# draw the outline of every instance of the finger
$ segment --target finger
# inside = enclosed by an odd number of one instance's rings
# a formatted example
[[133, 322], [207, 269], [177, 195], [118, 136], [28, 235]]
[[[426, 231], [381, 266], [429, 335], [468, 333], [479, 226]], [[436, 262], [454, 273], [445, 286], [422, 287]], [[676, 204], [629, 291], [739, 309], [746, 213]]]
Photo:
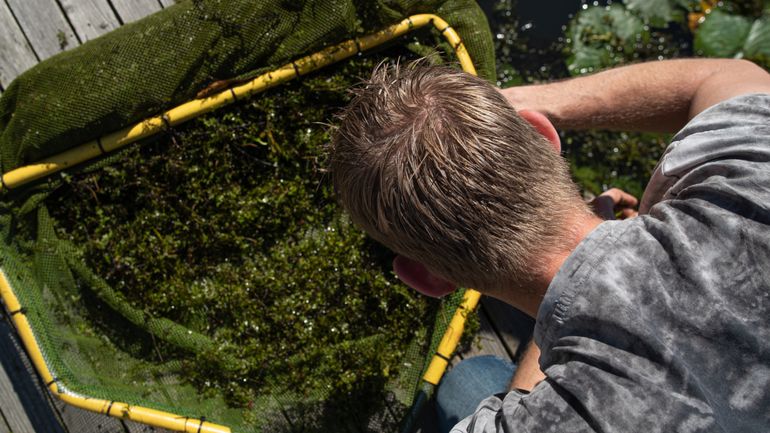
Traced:
[[632, 195], [624, 191], [618, 189], [620, 196], [619, 200], [616, 204], [628, 207], [636, 207], [638, 204], [638, 199]]
[[599, 195], [602, 196], [607, 196], [611, 198], [613, 202], [616, 206], [623, 206], [632, 207], [638, 205], [638, 200], [632, 195], [618, 188], [612, 188]]
[[625, 208], [620, 211], [621, 215], [621, 219], [625, 219], [632, 218], [638, 216], [638, 212], [635, 210], [631, 208]]

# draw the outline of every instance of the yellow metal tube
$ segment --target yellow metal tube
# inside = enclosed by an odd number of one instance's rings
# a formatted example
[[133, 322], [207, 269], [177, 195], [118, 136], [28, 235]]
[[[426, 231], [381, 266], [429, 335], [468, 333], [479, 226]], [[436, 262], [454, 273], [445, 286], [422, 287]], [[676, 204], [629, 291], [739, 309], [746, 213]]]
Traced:
[[446, 369], [449, 361], [455, 350], [463, 333], [467, 315], [471, 313], [477, 306], [481, 295], [478, 291], [471, 289], [467, 289], [464, 294], [462, 302], [456, 311], [440, 342], [435, 354], [423, 376], [423, 380], [434, 385], [438, 384]]

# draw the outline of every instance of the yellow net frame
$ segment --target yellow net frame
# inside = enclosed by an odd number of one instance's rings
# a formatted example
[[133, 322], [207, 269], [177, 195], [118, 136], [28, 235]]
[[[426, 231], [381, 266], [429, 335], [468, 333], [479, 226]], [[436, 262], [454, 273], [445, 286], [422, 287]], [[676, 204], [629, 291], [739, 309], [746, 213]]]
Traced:
[[[476, 76], [476, 70], [459, 35], [445, 20], [434, 14], [417, 14], [409, 17], [378, 32], [348, 40], [292, 62], [255, 78], [247, 83], [230, 88], [210, 96], [189, 101], [165, 112], [33, 164], [17, 168], [0, 176], [0, 189], [10, 190], [98, 157], [159, 133], [171, 126], [175, 126], [208, 112], [261, 92], [300, 76], [345, 59], [394, 39], [431, 23], [452, 46], [463, 70]], [[33, 364], [50, 391], [64, 402], [79, 408], [170, 430], [191, 433], [231, 433], [230, 427], [121, 402], [91, 398], [70, 392], [60, 387], [49, 368], [23, 309], [7, 278], [4, 270], [0, 269], [0, 294]], [[425, 383], [436, 386], [443, 375], [463, 333], [467, 314], [476, 308], [481, 294], [473, 289], [467, 289], [461, 302], [443, 336], [431, 361], [422, 378]]]

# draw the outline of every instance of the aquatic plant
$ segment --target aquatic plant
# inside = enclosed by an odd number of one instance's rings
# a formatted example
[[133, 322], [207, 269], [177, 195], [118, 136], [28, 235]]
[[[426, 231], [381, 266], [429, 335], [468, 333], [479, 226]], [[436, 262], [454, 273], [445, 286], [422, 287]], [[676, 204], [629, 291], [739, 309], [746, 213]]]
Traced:
[[120, 294], [150, 316], [167, 318], [213, 339], [214, 349], [184, 355], [158, 340], [150, 357], [160, 361], [179, 358], [184, 376], [204, 392], [208, 389], [224, 390], [231, 406], [246, 407], [259, 397], [262, 388], [303, 390], [358, 399], [382, 394], [384, 383], [396, 377], [410, 347], [426, 348], [425, 326], [437, 306], [396, 281], [390, 270], [391, 253], [355, 229], [336, 204], [323, 169], [331, 115], [348, 101], [347, 89], [374, 67], [375, 58], [364, 57], [277, 89], [218, 113], [200, 118], [158, 140], [125, 150], [114, 163], [92, 173], [72, 175], [50, 200], [50, 206], [60, 224], [60, 236], [83, 248], [84, 260]]

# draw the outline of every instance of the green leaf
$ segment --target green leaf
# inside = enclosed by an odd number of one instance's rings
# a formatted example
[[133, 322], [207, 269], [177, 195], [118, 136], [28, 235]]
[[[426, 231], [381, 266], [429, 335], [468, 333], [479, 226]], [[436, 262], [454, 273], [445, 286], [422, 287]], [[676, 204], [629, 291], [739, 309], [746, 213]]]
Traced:
[[753, 23], [743, 46], [744, 57], [751, 59], [770, 58], [770, 16], [766, 16], [757, 20]]
[[645, 29], [642, 20], [632, 14], [624, 7], [618, 4], [613, 4], [607, 7], [590, 7], [580, 12], [570, 24], [569, 33], [571, 41], [571, 55], [567, 61], [569, 70], [573, 74], [581, 74], [623, 63], [634, 53], [636, 42], [646, 40], [649, 36], [649, 32]]
[[700, 2], [699, 0], [673, 0], [673, 3], [689, 11], [693, 11], [699, 6]]
[[674, 5], [672, 0], [625, 0], [624, 2], [627, 6], [629, 10], [636, 12], [640, 17], [646, 21], [650, 22], [657, 26], [663, 26], [668, 22], [673, 20]]
[[[706, 16], [705, 20], [698, 28], [695, 38], [695, 46], [696, 50], [706, 56], [713, 57], [734, 57], [742, 53], [744, 45], [749, 35], [752, 28], [752, 23], [748, 18], [741, 16], [728, 14], [719, 10], [715, 10]], [[757, 36], [761, 36], [761, 31]]]
[[611, 63], [609, 52], [605, 49], [597, 48], [589, 46], [580, 46], [567, 61], [570, 71], [576, 73], [587, 73]]
[[632, 11], [646, 22], [657, 27], [665, 27], [668, 23], [673, 21], [682, 23], [686, 23], [686, 12], [694, 10], [699, 6], [699, 0], [623, 0], [628, 9]]
[[698, 29], [695, 36], [695, 48], [700, 54], [715, 57], [727, 57], [746, 58], [766, 67], [770, 68], [770, 14], [765, 13], [763, 17], [752, 21], [749, 17], [730, 14], [717, 10], [707, 16], [705, 20]]

